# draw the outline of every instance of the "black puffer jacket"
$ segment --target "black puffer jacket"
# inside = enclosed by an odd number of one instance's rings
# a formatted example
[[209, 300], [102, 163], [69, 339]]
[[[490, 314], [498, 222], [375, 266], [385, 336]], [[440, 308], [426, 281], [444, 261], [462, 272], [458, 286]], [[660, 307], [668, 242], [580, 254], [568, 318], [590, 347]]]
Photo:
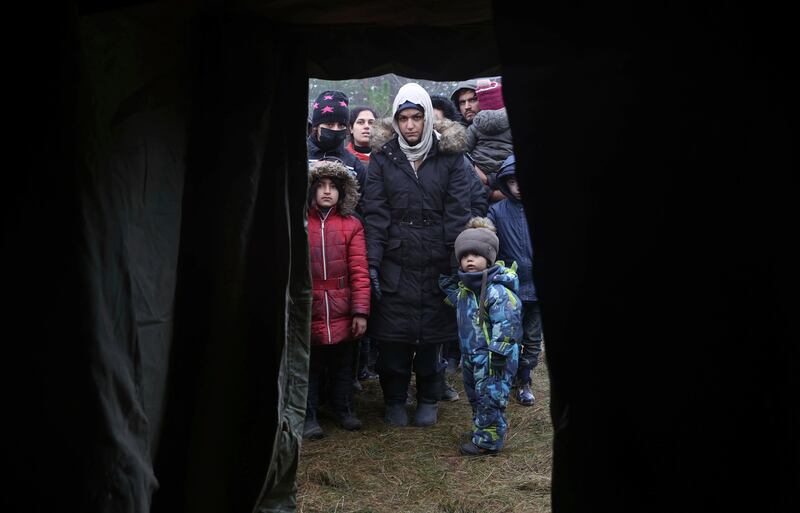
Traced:
[[368, 333], [377, 340], [412, 343], [440, 343], [451, 340], [457, 335], [454, 311], [443, 302], [444, 296], [438, 286], [438, 275], [454, 273], [457, 267], [453, 249], [455, 238], [464, 228], [470, 216], [470, 170], [464, 158], [464, 127], [448, 120], [437, 121], [435, 128], [442, 136], [432, 147], [416, 174], [401, 149], [389, 119], [375, 124], [372, 135], [373, 149], [362, 203], [366, 221], [368, 262], [370, 266], [379, 268], [382, 299], [373, 304]]
[[506, 108], [496, 110], [481, 110], [473, 119], [473, 123], [467, 128], [467, 149], [478, 167], [486, 174], [497, 172], [503, 162], [513, 151], [513, 144], [511, 131]]
[[315, 134], [311, 133], [307, 140], [307, 149], [309, 164], [309, 168], [313, 165], [315, 161], [329, 157], [334, 157], [340, 159], [348, 170], [356, 179], [359, 185], [359, 192], [363, 194], [366, 171], [364, 165], [360, 160], [347, 150], [344, 142], [338, 149], [327, 151], [322, 150], [319, 146]]

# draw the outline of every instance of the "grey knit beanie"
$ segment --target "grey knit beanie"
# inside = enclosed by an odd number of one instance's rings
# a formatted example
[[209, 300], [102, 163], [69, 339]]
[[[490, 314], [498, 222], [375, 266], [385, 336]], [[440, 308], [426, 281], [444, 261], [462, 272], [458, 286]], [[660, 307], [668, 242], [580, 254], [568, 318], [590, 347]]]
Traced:
[[459, 234], [455, 241], [454, 247], [457, 259], [460, 261], [462, 257], [469, 253], [473, 253], [482, 256], [487, 259], [488, 266], [494, 265], [496, 259], [499, 246], [499, 240], [495, 233], [496, 229], [490, 220], [484, 217], [474, 217], [467, 224], [466, 229]]

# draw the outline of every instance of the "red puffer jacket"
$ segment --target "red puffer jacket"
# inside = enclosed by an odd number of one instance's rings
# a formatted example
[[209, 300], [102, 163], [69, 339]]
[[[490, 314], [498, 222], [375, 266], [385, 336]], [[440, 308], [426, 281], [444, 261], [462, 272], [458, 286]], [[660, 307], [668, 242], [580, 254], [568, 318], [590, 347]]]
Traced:
[[311, 344], [333, 344], [353, 339], [352, 330], [352, 317], [357, 314], [368, 318], [370, 310], [370, 284], [364, 230], [360, 221], [352, 216], [341, 216], [333, 206], [324, 220], [321, 212], [315, 207], [311, 207], [308, 212], [308, 230], [313, 293], [311, 335]]

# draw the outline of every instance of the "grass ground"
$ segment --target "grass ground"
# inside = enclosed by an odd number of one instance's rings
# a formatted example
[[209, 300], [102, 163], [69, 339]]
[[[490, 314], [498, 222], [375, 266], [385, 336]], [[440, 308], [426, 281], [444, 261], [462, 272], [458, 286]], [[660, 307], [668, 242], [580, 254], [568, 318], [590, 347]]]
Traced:
[[[356, 395], [358, 416], [365, 424], [360, 432], [346, 432], [335, 426], [331, 419], [323, 417], [320, 422], [328, 436], [320, 440], [304, 441], [297, 474], [298, 488], [297, 501], [299, 513], [473, 513], [494, 512], [535, 513], [550, 512], [550, 479], [552, 463], [552, 428], [549, 416], [549, 386], [546, 365], [543, 357], [534, 374], [533, 391], [537, 400], [533, 407], [524, 407], [511, 400], [506, 415], [510, 426], [506, 446], [499, 456], [472, 458], [458, 456], [461, 433], [469, 429], [471, 412], [459, 375], [447, 377], [461, 397], [458, 401], [440, 403], [438, 425], [428, 428], [388, 428], [383, 422], [383, 405], [379, 383], [375, 380], [363, 382], [364, 391]], [[412, 420], [415, 405], [408, 409]]]

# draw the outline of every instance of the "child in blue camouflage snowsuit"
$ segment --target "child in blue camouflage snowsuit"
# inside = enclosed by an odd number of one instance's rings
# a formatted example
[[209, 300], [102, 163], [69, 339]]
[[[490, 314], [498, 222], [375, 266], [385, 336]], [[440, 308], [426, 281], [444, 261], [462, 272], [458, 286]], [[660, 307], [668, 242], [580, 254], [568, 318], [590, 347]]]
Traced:
[[506, 268], [501, 261], [495, 262], [499, 244], [493, 224], [486, 218], [473, 218], [455, 241], [455, 252], [460, 264], [459, 276], [441, 276], [439, 285], [447, 296], [445, 301], [456, 309], [462, 360], [462, 368], [465, 391], [472, 407], [474, 423], [471, 440], [459, 446], [462, 455], [476, 455], [495, 454], [503, 448], [507, 427], [504, 413], [508, 402], [512, 381], [517, 371], [519, 350], [518, 346], [522, 336], [522, 303], [517, 296], [518, 280], [515, 269]]

